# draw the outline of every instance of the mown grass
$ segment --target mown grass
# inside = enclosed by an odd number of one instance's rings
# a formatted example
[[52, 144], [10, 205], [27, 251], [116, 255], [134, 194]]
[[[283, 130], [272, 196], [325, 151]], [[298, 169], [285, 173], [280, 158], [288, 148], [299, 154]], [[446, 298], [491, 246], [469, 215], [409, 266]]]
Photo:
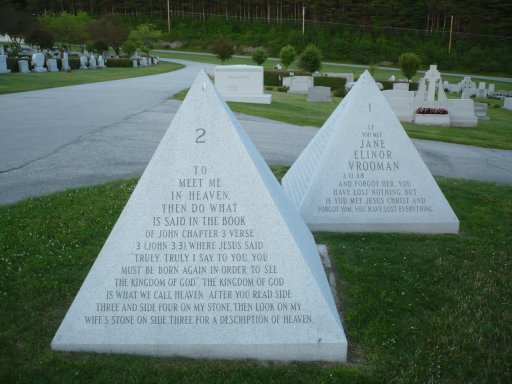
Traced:
[[[402, 123], [403, 127], [411, 138], [431, 140], [501, 149], [512, 150], [512, 112], [499, 107], [503, 105], [499, 100], [484, 99], [493, 106], [488, 108], [488, 115], [491, 119], [487, 121], [480, 120], [476, 128], [441, 127], [418, 125], [411, 123]], [[306, 95], [269, 91], [265, 91], [272, 94], [272, 104], [268, 105], [227, 102], [233, 111], [262, 117], [297, 125], [306, 126], [321, 127], [342, 99], [333, 97], [333, 103], [306, 103]], [[174, 99], [183, 100], [189, 90], [184, 90], [173, 96]]]
[[131, 68], [111, 68], [91, 70], [75, 70], [71, 72], [21, 73], [15, 73], [5, 74], [0, 77], [0, 94], [6, 94], [18, 92], [22, 92], [73, 85], [106, 81], [123, 79], [164, 73], [183, 68], [183, 65], [175, 63], [162, 62], [158, 66]]
[[[221, 65], [221, 61], [210, 54], [192, 53], [176, 51], [167, 51], [159, 50], [152, 53], [156, 55], [167, 58], [187, 60], [212, 64]], [[322, 63], [321, 72], [348, 73], [353, 73], [357, 77], [366, 70], [370, 66], [365, 66], [345, 64], [341, 66], [328, 63]], [[375, 68], [374, 77], [378, 80], [386, 80], [393, 75], [397, 79], [404, 77], [401, 72], [391, 68], [381, 67]], [[477, 83], [481, 81], [495, 84], [495, 90], [512, 90], [512, 82], [507, 82], [481, 79], [478, 75], [471, 75], [472, 80]], [[256, 65], [250, 56], [244, 57], [237, 56], [228, 60], [223, 64], [230, 65], [239, 64]], [[463, 79], [459, 76], [454, 76], [444, 72], [442, 68], [438, 68], [444, 73], [442, 79], [451, 83], [458, 83]], [[266, 68], [272, 68], [281, 61], [270, 58], [262, 66]], [[425, 75], [419, 72], [412, 80], [417, 81]], [[288, 68], [291, 70], [297, 70], [297, 62], [295, 62]]]
[[[228, 362], [55, 352], [49, 350], [51, 340], [137, 181], [133, 179], [59, 193], [0, 208], [0, 382], [32, 383], [36, 382], [209, 383], [451, 383], [474, 382], [504, 383], [512, 381], [512, 321], [512, 267], [512, 188], [508, 186], [446, 179], [437, 180], [461, 222], [461, 235], [349, 234], [316, 233], [316, 242], [327, 244], [338, 275], [337, 287], [343, 310], [344, 325], [350, 345], [350, 361], [348, 365], [312, 363], [277, 364], [248, 361]], [[287, 167], [272, 168], [278, 177], [284, 175]]]

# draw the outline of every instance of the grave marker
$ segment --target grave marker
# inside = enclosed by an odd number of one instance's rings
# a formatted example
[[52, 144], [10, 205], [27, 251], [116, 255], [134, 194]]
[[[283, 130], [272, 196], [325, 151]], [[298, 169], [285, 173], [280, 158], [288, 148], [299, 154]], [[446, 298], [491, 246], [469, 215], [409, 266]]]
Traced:
[[8, 73], [12, 72], [7, 68], [7, 57], [6, 55], [0, 54], [0, 73]]
[[230, 101], [248, 103], [267, 104], [271, 104], [272, 98], [272, 94], [264, 94], [264, 72], [263, 67], [259, 66], [245, 65], [231, 65], [227, 66], [215, 66], [215, 85], [226, 101]]
[[283, 187], [311, 229], [316, 231], [367, 232], [458, 233], [459, 221], [387, 102], [366, 70], [347, 95], [289, 170], [282, 180]]
[[203, 358], [346, 361], [347, 343], [313, 237], [251, 141], [203, 70], [196, 79], [140, 180], [52, 341], [52, 349], [66, 351], [86, 351]]

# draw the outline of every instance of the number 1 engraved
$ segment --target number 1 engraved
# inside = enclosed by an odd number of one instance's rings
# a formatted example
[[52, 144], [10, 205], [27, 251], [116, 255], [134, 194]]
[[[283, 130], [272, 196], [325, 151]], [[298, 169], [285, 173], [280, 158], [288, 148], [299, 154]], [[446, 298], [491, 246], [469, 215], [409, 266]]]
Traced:
[[371, 112], [371, 103], [367, 104], [369, 105], [369, 112]]

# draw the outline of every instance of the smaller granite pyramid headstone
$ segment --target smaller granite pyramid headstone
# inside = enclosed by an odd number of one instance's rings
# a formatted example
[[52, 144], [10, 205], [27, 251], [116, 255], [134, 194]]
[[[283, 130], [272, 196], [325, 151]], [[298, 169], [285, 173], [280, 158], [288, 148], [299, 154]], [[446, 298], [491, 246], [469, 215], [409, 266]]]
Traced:
[[87, 351], [201, 358], [346, 361], [347, 342], [313, 237], [251, 141], [205, 73], [200, 72], [146, 169], [52, 341], [52, 349], [67, 351]]
[[312, 230], [350, 232], [402, 232], [425, 233], [458, 233], [459, 221], [392, 110], [369, 73], [365, 71], [347, 95], [285, 175], [282, 182], [284, 188], [308, 225]]

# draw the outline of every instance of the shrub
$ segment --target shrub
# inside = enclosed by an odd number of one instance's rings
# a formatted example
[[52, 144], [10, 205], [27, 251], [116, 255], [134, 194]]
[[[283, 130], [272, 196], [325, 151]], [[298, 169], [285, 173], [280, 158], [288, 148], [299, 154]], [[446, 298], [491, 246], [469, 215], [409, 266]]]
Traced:
[[114, 59], [111, 58], [107, 60], [106, 65], [108, 67], [132, 67], [133, 64], [131, 59], [122, 58]]
[[213, 42], [211, 50], [221, 62], [222, 64], [233, 56], [234, 52], [234, 44], [231, 40], [221, 35]]
[[284, 46], [281, 50], [279, 55], [281, 63], [285, 66], [286, 69], [294, 62], [297, 55], [296, 51], [294, 47], [290, 45]]
[[347, 91], [343, 88], [341, 89], [335, 89], [332, 93], [333, 96], [336, 97], [345, 97], [347, 93]]
[[279, 86], [281, 87], [277, 87], [277, 91], [280, 92], [284, 92], [284, 93], [288, 92], [289, 88], [285, 86]]
[[299, 68], [303, 69], [311, 74], [321, 68], [321, 62], [322, 56], [320, 50], [314, 45], [310, 43], [304, 50], [299, 59], [299, 63], [298, 64]]
[[346, 82], [346, 78], [331, 77], [327, 77], [326, 76], [322, 77], [315, 77], [314, 80], [314, 85], [317, 86], [324, 86], [331, 87], [332, 90], [340, 89], [344, 89]]
[[398, 62], [401, 70], [405, 77], [410, 80], [414, 76], [421, 65], [421, 61], [420, 57], [416, 54], [411, 52], [407, 52], [402, 54], [399, 58]]
[[[19, 69], [18, 62], [20, 59], [16, 57], [7, 57], [7, 68], [13, 73], [19, 72]], [[30, 59], [28, 59], [29, 63], [29, 67], [30, 65]]]
[[127, 41], [122, 44], [121, 49], [125, 55], [131, 56], [135, 53], [136, 49], [136, 48], [135, 44], [131, 41]]
[[69, 65], [72, 70], [76, 70], [80, 68], [80, 59], [75, 57], [71, 57], [73, 58], [69, 58], [68, 61]]
[[267, 59], [267, 55], [264, 49], [262, 48], [258, 48], [254, 50], [252, 54], [252, 60], [257, 63], [256, 64], [261, 66]]

